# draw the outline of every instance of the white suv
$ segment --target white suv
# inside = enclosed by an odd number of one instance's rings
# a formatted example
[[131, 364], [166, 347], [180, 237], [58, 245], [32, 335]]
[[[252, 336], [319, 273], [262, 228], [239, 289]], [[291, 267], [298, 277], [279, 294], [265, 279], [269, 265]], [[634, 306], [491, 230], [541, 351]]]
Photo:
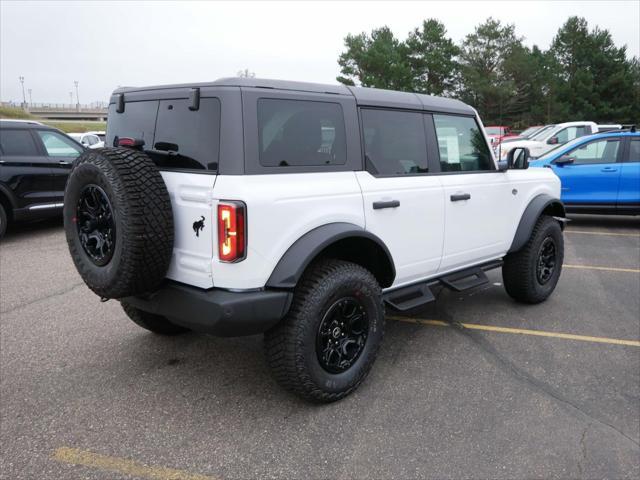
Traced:
[[105, 146], [104, 141], [101, 140], [99, 136], [90, 132], [85, 133], [69, 133], [68, 135], [79, 143], [80, 143], [87, 148], [93, 149], [102, 148]]
[[385, 90], [244, 78], [224, 79], [209, 83], [116, 90], [110, 99], [106, 149], [88, 150], [77, 160], [67, 185], [64, 210], [65, 226], [70, 253], [85, 283], [102, 298], [118, 298], [130, 319], [155, 333], [174, 334], [191, 330], [225, 336], [265, 333], [267, 357], [278, 381], [296, 394], [318, 401], [334, 401], [352, 392], [366, 376], [374, 360], [384, 332], [385, 305], [400, 311], [412, 311], [435, 298], [429, 289], [437, 284], [460, 291], [487, 283], [486, 270], [501, 267], [506, 290], [516, 300], [533, 304], [545, 300], [555, 288], [562, 268], [564, 211], [558, 178], [549, 169], [527, 169], [526, 150], [514, 150], [507, 162], [495, 163], [476, 110], [456, 100]]

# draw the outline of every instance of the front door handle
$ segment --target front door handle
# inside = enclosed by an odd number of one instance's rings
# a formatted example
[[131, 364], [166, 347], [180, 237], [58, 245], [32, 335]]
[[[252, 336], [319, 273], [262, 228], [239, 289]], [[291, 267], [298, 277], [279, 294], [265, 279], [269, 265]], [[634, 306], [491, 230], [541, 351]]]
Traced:
[[611, 167], [605, 167], [600, 170], [603, 172], [616, 172], [617, 170], [617, 168]]
[[400, 206], [400, 201], [398, 200], [390, 200], [388, 201], [379, 201], [373, 202], [373, 209], [377, 210], [378, 209], [392, 208], [396, 208]]
[[465, 193], [461, 194], [455, 194], [450, 196], [450, 200], [453, 202], [459, 201], [468, 200], [472, 197], [471, 196], [469, 193]]
[[67, 161], [61, 160], [60, 160], [59, 163], [61, 165], [69, 165], [72, 163]]

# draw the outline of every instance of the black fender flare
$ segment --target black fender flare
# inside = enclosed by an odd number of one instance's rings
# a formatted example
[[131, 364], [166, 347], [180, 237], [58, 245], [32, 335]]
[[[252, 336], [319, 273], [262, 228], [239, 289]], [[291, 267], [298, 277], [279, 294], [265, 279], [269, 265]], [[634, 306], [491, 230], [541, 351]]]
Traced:
[[553, 216], [563, 221], [565, 217], [565, 208], [562, 202], [558, 199], [546, 194], [540, 194], [533, 198], [526, 207], [521, 218], [511, 245], [508, 251], [509, 253], [518, 251], [524, 246], [530, 237], [534, 227], [538, 219], [543, 212], [550, 207], [552, 208]]
[[395, 266], [390, 252], [382, 240], [375, 235], [354, 224], [338, 222], [324, 225], [307, 232], [292, 244], [278, 262], [267, 282], [265, 287], [272, 288], [291, 289], [295, 287], [305, 270], [314, 258], [326, 248], [337, 241], [348, 238], [358, 237], [370, 240], [377, 244], [385, 253], [391, 268], [392, 277], [391, 283], [395, 277]]

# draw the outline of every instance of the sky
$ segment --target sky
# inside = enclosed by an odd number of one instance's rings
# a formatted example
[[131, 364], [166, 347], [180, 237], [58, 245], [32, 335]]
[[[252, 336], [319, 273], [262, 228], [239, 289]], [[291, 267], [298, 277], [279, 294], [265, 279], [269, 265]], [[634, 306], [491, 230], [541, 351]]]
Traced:
[[150, 2], [55, 1], [37, 2], [0, 0], [0, 100], [21, 102], [22, 93], [19, 75], [24, 77], [25, 90], [31, 89], [33, 102], [69, 103], [69, 92], [75, 92], [74, 81], [79, 81], [79, 99], [82, 104], [108, 100], [110, 93], [119, 86], [135, 86], [202, 81], [237, 75], [238, 71], [247, 68], [259, 77], [335, 84], [339, 69], [337, 60], [344, 47], [344, 37], [386, 25], [402, 40], [426, 18], [435, 18], [444, 23], [451, 38], [458, 42], [489, 16], [515, 25], [517, 35], [525, 37], [525, 44], [547, 48], [559, 27], [572, 15], [584, 16], [592, 29], [597, 25], [610, 31], [617, 46], [627, 45], [629, 56], [640, 56], [640, 0], [622, 1], [492, 1], [372, 2], [202, 2], [172, 1]]

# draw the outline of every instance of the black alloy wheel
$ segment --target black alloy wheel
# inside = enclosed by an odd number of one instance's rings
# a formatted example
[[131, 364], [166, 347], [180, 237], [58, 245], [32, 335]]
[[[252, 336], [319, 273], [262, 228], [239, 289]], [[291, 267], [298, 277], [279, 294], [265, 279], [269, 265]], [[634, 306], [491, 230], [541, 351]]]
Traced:
[[536, 270], [536, 276], [540, 285], [545, 285], [552, 277], [557, 264], [556, 246], [553, 238], [549, 236], [544, 239], [539, 249]]
[[347, 371], [358, 359], [365, 346], [369, 329], [369, 321], [364, 306], [354, 297], [347, 297], [338, 300], [328, 309], [319, 325], [316, 337], [316, 352], [319, 362], [323, 369], [330, 373], [335, 374]]
[[109, 263], [115, 250], [116, 228], [112, 206], [106, 193], [102, 188], [94, 184], [89, 184], [84, 187], [79, 196], [77, 205], [75, 221], [81, 246], [93, 263], [98, 266], [103, 266]]

